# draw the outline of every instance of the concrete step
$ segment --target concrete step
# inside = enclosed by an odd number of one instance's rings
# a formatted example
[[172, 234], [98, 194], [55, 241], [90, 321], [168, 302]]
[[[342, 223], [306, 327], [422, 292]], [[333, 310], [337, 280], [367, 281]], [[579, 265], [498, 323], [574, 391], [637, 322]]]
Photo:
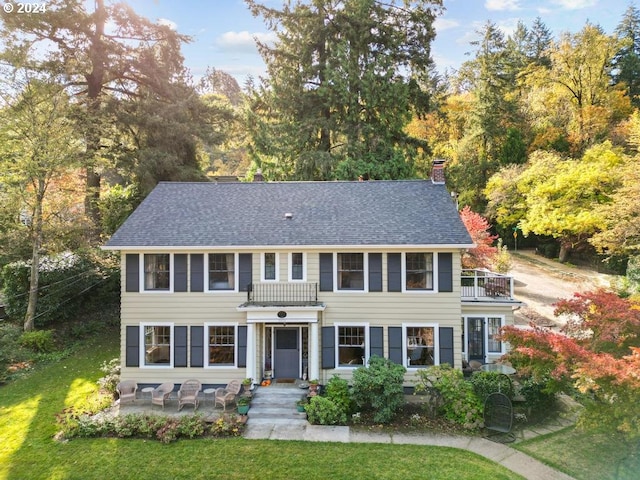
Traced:
[[292, 422], [300, 422], [300, 424], [306, 424], [306, 413], [296, 411], [296, 402], [306, 395], [306, 390], [290, 386], [280, 387], [274, 386], [258, 388], [254, 391], [250, 409], [248, 421], [253, 424], [260, 423], [279, 423], [286, 424]]

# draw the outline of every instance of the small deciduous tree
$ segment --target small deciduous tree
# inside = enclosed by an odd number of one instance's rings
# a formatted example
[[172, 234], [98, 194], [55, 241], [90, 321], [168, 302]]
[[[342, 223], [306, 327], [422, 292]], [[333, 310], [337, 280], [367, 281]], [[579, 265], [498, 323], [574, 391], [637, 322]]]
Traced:
[[497, 235], [493, 235], [489, 232], [490, 226], [488, 222], [484, 217], [477, 213], [473, 212], [469, 206], [465, 206], [459, 214], [472, 239], [477, 246], [475, 248], [469, 249], [462, 255], [462, 264], [463, 268], [485, 268], [490, 269], [493, 263], [495, 257], [498, 253], [498, 249], [491, 244], [499, 237]]
[[575, 388], [587, 395], [586, 409], [580, 423], [587, 428], [612, 429], [618, 432], [627, 440], [632, 453], [637, 458], [640, 435], [640, 411], [637, 407], [640, 401], [640, 303], [603, 290], [597, 290], [576, 295], [571, 299], [558, 302], [555, 314], [568, 316], [568, 321], [562, 332], [554, 332], [537, 326], [527, 330], [507, 326], [503, 329], [502, 340], [510, 343], [513, 349], [507, 356], [520, 373], [529, 373], [538, 378], [550, 378], [546, 388], [554, 392], [567, 387]]

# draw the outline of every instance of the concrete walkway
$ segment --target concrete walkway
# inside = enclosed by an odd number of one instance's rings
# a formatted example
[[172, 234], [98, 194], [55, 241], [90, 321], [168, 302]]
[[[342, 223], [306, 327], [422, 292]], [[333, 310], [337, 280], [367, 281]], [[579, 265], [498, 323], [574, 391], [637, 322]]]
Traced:
[[506, 445], [490, 441], [483, 438], [422, 433], [418, 434], [396, 433], [388, 433], [361, 431], [345, 426], [323, 426], [311, 425], [306, 422], [270, 423], [258, 423], [252, 424], [249, 417], [244, 437], [250, 439], [295, 440], [322, 442], [343, 442], [405, 444], [426, 445], [457, 448], [470, 451], [487, 458], [530, 480], [572, 480], [572, 477], [558, 471]]

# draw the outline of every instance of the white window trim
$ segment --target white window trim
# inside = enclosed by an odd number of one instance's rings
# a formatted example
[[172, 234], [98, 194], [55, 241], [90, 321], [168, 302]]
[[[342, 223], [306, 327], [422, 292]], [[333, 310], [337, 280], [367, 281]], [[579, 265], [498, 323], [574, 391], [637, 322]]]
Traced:
[[[260, 274], [261, 282], [279, 282], [280, 276], [280, 252], [271, 251], [269, 252], [262, 252], [260, 255], [261, 263], [260, 270]], [[275, 253], [275, 279], [266, 279], [265, 274], [266, 261], [265, 256], [266, 253]]]
[[173, 293], [174, 289], [174, 253], [169, 253], [169, 290], [157, 289], [146, 289], [145, 280], [145, 256], [150, 255], [161, 255], [168, 254], [165, 252], [150, 252], [139, 255], [139, 280], [140, 286], [139, 291], [148, 294], [160, 294]]
[[467, 344], [469, 336], [468, 327], [468, 318], [483, 318], [483, 322], [484, 336], [483, 341], [484, 347], [485, 363], [488, 359], [489, 355], [494, 356], [499, 356], [507, 354], [507, 342], [501, 341], [501, 352], [489, 352], [489, 339], [488, 318], [500, 318], [501, 328], [506, 327], [506, 316], [502, 314], [492, 314], [482, 313], [474, 314], [470, 313], [462, 316], [463, 322], [463, 331], [465, 340], [462, 346], [462, 355], [465, 360], [468, 361], [468, 353]]
[[[139, 364], [141, 369], [174, 368], [174, 351], [175, 347], [174, 324], [173, 322], [169, 323], [155, 322], [144, 322], [140, 323], [139, 344], [140, 345], [139, 352]], [[168, 365], [162, 364], [155, 364], [147, 365], [145, 362], [145, 356], [146, 352], [145, 345], [145, 327], [157, 327], [159, 326], [163, 327], [170, 326], [170, 361]]]
[[[305, 252], [295, 251], [297, 252], [288, 252], [288, 278], [289, 282], [307, 282], [307, 253]], [[292, 257], [293, 253], [302, 253], [302, 279], [293, 279], [293, 268]]]
[[[333, 279], [334, 293], [339, 293], [343, 294], [347, 293], [355, 294], [368, 293], [369, 289], [369, 269], [368, 252], [354, 251], [333, 252]], [[337, 259], [339, 254], [350, 254], [352, 253], [358, 253], [363, 255], [363, 289], [340, 289], [338, 286], [338, 261]]]
[[487, 314], [484, 321], [485, 323], [485, 351], [485, 356], [492, 355], [502, 355], [506, 354], [505, 341], [500, 341], [501, 347], [501, 351], [489, 351], [489, 318], [496, 318], [500, 320], [500, 325], [499, 329], [502, 329], [505, 325], [505, 315], [499, 315]]
[[409, 365], [408, 359], [409, 355], [407, 347], [407, 327], [417, 327], [434, 328], [434, 365], [440, 365], [440, 360], [439, 353], [440, 349], [439, 344], [439, 324], [435, 323], [402, 323], [403, 361], [403, 366], [409, 370], [425, 369], [427, 367], [418, 365], [414, 366]]
[[[212, 252], [208, 252], [205, 257], [204, 272], [204, 280], [205, 292], [210, 293], [217, 294], [221, 294], [238, 293], [239, 289], [239, 254], [234, 252], [225, 252], [222, 251], [218, 252], [214, 251]], [[227, 254], [232, 253], [234, 256], [234, 289], [209, 289], [209, 256], [213, 254]]]
[[[402, 293], [413, 294], [431, 294], [438, 293], [438, 255], [436, 252], [426, 251], [421, 251], [417, 252], [401, 252], [401, 289]], [[428, 253], [432, 254], [433, 262], [433, 289], [429, 290], [411, 289], [406, 288], [406, 253]]]
[[[203, 339], [206, 352], [204, 356], [205, 362], [204, 368], [209, 369], [223, 369], [238, 368], [237, 364], [238, 360], [238, 323], [210, 322], [205, 322], [204, 325], [204, 339]], [[209, 357], [209, 344], [208, 333], [209, 327], [215, 327], [218, 326], [222, 326], [226, 327], [230, 326], [234, 326], [234, 361], [233, 365], [229, 364], [221, 365], [211, 365]]]
[[[334, 341], [335, 345], [335, 369], [351, 371], [351, 370], [368, 365], [370, 356], [370, 324], [367, 322], [363, 323], [363, 322], [354, 323], [349, 322], [349, 323], [334, 323], [335, 331], [335, 337]], [[342, 327], [363, 327], [365, 336], [364, 360], [364, 364], [346, 365], [340, 365], [339, 360], [339, 329]]]

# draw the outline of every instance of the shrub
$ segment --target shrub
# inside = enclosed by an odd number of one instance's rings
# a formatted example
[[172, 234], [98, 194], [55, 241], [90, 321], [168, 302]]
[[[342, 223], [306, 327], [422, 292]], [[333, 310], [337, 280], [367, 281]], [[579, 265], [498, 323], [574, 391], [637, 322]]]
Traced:
[[55, 344], [52, 330], [36, 330], [34, 331], [24, 332], [20, 338], [20, 345], [25, 348], [27, 348], [37, 353], [52, 353], [55, 349]]
[[405, 404], [403, 385], [405, 368], [387, 359], [376, 356], [371, 356], [368, 367], [361, 367], [355, 370], [353, 377], [353, 401], [361, 408], [370, 408], [374, 411], [373, 421], [381, 423], [388, 423], [393, 419], [396, 413]]
[[542, 379], [538, 382], [532, 377], [524, 380], [521, 384], [519, 392], [525, 399], [526, 406], [531, 409], [532, 412], [541, 412], [552, 406], [555, 400], [555, 394], [549, 388], [549, 383], [547, 379]]
[[324, 396], [333, 402], [348, 415], [352, 409], [352, 400], [347, 381], [334, 374], [325, 387]]
[[420, 369], [417, 373], [419, 378], [415, 391], [427, 391], [434, 388], [442, 395], [442, 402], [440, 406], [440, 412], [447, 420], [460, 425], [467, 429], [475, 429], [480, 427], [482, 423], [482, 404], [474, 392], [472, 384], [464, 379], [462, 371], [453, 368], [447, 364]]
[[238, 436], [242, 434], [243, 426], [242, 424], [238, 423], [236, 415], [225, 415], [220, 417], [211, 425], [210, 432], [213, 436], [218, 437], [223, 437]]
[[309, 403], [305, 408], [308, 421], [313, 424], [324, 425], [342, 425], [346, 423], [347, 419], [347, 413], [337, 404], [328, 398], [317, 395], [312, 397]]
[[511, 399], [513, 398], [513, 387], [510, 379], [506, 375], [495, 372], [474, 372], [469, 380], [473, 386], [474, 391], [480, 401], [484, 403], [489, 394], [496, 392], [500, 392], [506, 395]]
[[99, 369], [106, 374], [105, 376], [100, 378], [97, 382], [101, 389], [111, 395], [115, 400], [116, 396], [116, 388], [120, 378], [120, 373], [121, 367], [119, 358], [114, 358], [108, 362], [104, 361]]

